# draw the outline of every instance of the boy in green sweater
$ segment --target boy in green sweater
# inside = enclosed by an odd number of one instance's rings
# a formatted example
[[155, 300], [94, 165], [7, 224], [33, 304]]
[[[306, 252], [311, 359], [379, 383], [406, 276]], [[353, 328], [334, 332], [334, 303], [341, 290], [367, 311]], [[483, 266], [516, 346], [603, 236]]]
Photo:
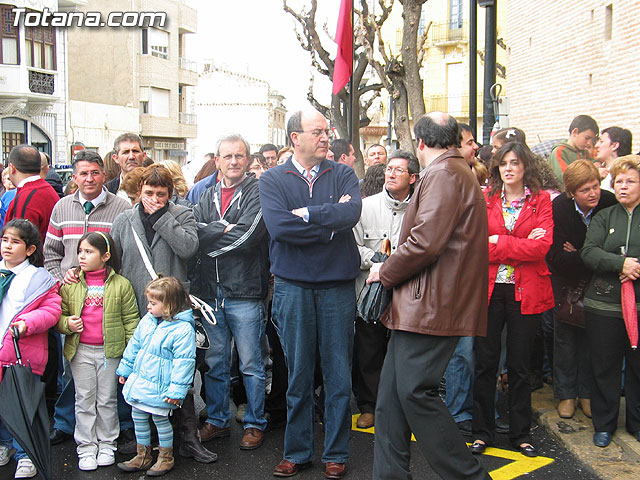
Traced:
[[593, 118], [587, 115], [579, 115], [573, 119], [569, 127], [570, 137], [566, 142], [561, 142], [555, 145], [548, 158], [554, 173], [562, 183], [563, 174], [568, 165], [579, 159], [593, 160], [589, 151], [593, 147], [595, 139], [600, 131], [597, 124]]

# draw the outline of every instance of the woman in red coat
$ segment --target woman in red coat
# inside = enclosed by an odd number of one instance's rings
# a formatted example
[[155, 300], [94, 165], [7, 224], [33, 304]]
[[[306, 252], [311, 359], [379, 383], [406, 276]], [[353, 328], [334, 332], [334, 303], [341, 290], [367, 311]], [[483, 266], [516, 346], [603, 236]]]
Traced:
[[475, 342], [475, 363], [473, 433], [475, 440], [471, 447], [472, 453], [481, 453], [495, 441], [495, 384], [501, 349], [501, 335], [505, 324], [507, 331], [507, 349], [506, 366], [509, 376], [508, 400], [510, 424], [509, 440], [524, 455], [531, 457], [537, 456], [537, 451], [531, 443], [530, 433], [531, 399], [529, 380], [531, 351], [542, 312], [553, 308], [554, 302], [549, 273], [544, 258], [552, 243], [553, 229], [552, 205], [548, 193], [541, 191], [535, 168], [535, 157], [525, 144], [512, 142], [504, 145], [494, 155], [491, 166], [491, 187], [486, 197], [488, 212], [489, 236], [489, 308], [487, 337], [476, 337]]

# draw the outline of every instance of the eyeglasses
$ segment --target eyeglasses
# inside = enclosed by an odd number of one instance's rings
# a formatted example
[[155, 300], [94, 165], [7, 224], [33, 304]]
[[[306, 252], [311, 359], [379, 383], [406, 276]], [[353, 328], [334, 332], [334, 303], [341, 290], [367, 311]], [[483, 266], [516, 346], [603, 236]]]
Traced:
[[221, 158], [226, 161], [230, 161], [233, 159], [240, 161], [246, 158], [247, 156], [248, 155], [238, 154], [229, 154], [227, 155], [221, 157]]
[[324, 134], [328, 136], [328, 137], [331, 136], [331, 132], [332, 133], [330, 129], [313, 129], [315, 130], [307, 131], [295, 131], [298, 133], [309, 133], [314, 137], [320, 137]]
[[397, 175], [401, 175], [408, 172], [409, 171], [400, 167], [395, 167], [389, 166], [385, 168], [385, 173], [390, 174], [394, 173]]

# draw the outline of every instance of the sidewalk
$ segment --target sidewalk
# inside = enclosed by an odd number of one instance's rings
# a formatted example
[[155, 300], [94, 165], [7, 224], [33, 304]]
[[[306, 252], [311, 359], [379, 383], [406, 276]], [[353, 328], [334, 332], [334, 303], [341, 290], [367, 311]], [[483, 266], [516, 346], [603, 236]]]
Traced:
[[543, 388], [532, 392], [532, 410], [537, 419], [538, 423], [558, 438], [560, 442], [582, 462], [589, 467], [598, 475], [606, 480], [640, 478], [640, 442], [627, 432], [624, 426], [624, 398], [622, 398], [617, 430], [610, 445], [604, 449], [594, 446], [592, 438], [594, 433], [594, 429], [591, 420], [585, 416], [578, 407], [576, 413], [572, 419], [561, 419], [556, 411], [557, 401], [553, 397], [553, 388], [545, 384]]

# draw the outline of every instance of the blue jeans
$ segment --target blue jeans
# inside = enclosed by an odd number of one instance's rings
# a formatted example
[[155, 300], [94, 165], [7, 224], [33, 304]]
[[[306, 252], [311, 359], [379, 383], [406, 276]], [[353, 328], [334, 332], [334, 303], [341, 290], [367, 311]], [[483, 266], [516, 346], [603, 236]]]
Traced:
[[265, 388], [265, 367], [263, 361], [261, 347], [261, 338], [264, 332], [264, 304], [261, 300], [229, 298], [223, 296], [222, 289], [218, 287], [218, 299], [206, 299], [214, 309], [217, 322], [215, 326], [203, 322], [209, 336], [210, 346], [205, 355], [205, 362], [209, 368], [205, 377], [205, 387], [208, 418], [207, 422], [219, 428], [229, 427], [231, 416], [229, 405], [231, 348], [232, 336], [239, 355], [239, 366], [243, 379], [247, 395], [247, 404], [243, 427], [264, 430], [267, 422], [264, 416]]
[[473, 403], [474, 352], [473, 351], [474, 337], [460, 337], [457, 346], [445, 372], [446, 386], [446, 406], [456, 422], [468, 421], [472, 419]]
[[355, 305], [355, 282], [347, 282], [337, 287], [321, 289], [304, 288], [275, 277], [272, 315], [283, 349], [288, 369], [289, 386], [287, 392], [287, 423], [284, 442], [284, 459], [297, 464], [308, 462], [313, 458], [313, 429], [314, 411], [313, 390], [316, 353], [319, 350], [325, 390], [325, 417], [323, 421], [325, 430], [323, 462], [345, 463], [349, 456], [349, 437], [351, 425], [350, 397], [351, 393], [351, 365], [354, 331]]

